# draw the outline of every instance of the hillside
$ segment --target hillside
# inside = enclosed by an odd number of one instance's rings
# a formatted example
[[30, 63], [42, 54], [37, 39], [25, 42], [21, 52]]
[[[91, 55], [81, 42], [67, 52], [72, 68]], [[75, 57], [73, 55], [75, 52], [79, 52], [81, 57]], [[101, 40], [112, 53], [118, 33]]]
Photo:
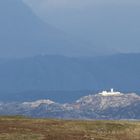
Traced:
[[1, 117], [0, 120], [0, 140], [12, 140], [10, 139], [19, 140], [70, 140], [121, 140], [139, 140], [140, 138], [140, 134], [139, 136], [140, 130], [140, 123], [138, 122], [118, 121], [65, 121], [57, 120], [37, 119], [32, 119], [17, 117]]
[[3, 57], [22, 57], [38, 55], [43, 54], [51, 54], [76, 55], [80, 54], [80, 48], [82, 51], [82, 48], [86, 45], [84, 45], [63, 32], [50, 25], [49, 24], [44, 22], [34, 14], [30, 8], [21, 1], [23, 0], [1, 0], [0, 3], [0, 21], [1, 19], [0, 28], [0, 56]]
[[112, 52], [116, 53], [117, 52], [125, 53], [130, 52], [128, 53], [140, 52], [140, 42], [139, 38], [140, 34], [140, 19], [138, 18], [140, 14], [140, 2], [137, 0], [117, 0], [119, 1], [111, 0], [58, 0], [60, 1], [54, 0], [24, 0], [33, 10], [38, 15], [47, 22], [59, 28], [66, 32], [71, 34], [77, 38], [81, 41], [86, 40], [89, 44], [93, 44], [87, 52], [93, 52], [92, 48], [94, 47], [101, 52], [105, 53], [106, 52], [110, 53]]
[[64, 104], [53, 101], [49, 99], [41, 99], [36, 101], [16, 102], [0, 102], [0, 115], [22, 115], [37, 118], [47, 118], [68, 119], [78, 119], [76, 120], [82, 119], [86, 120], [91, 119], [91, 120], [95, 119], [100, 120], [128, 120], [135, 120], [140, 119], [140, 107], [139, 109], [140, 101], [140, 96], [134, 93], [124, 93], [112, 91], [109, 92], [105, 91], [94, 95], [90, 95], [82, 97], [78, 100], [77, 100], [72, 103], [64, 103]]

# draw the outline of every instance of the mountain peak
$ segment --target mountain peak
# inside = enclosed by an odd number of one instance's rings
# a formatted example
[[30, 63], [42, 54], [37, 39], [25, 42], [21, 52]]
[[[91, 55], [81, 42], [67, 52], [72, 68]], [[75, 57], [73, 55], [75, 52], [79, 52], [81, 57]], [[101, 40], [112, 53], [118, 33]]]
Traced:
[[[1, 0], [0, 3], [0, 17], [1, 21], [0, 26], [0, 40], [1, 38], [0, 45], [0, 56], [5, 58], [10, 57], [27, 57], [34, 56], [42, 54], [54, 54], [72, 56], [76, 56], [81, 54], [80, 52], [83, 47], [85, 51], [87, 49], [86, 44], [81, 43], [81, 41], [79, 41], [70, 35], [58, 29], [52, 25], [48, 24], [48, 23], [41, 20], [22, 0]], [[83, 50], [83, 54], [85, 54], [84, 52]]]
[[32, 102], [24, 102], [23, 105], [26, 105], [32, 107], [30, 108], [35, 108], [40, 106], [41, 104], [45, 104], [49, 105], [55, 103], [53, 101], [46, 99], [48, 100], [42, 99], [44, 100], [39, 100]]

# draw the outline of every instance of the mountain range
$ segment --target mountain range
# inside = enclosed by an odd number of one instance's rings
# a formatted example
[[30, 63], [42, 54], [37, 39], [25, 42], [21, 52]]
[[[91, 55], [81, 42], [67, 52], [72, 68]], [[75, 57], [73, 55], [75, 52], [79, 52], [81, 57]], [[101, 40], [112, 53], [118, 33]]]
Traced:
[[56, 52], [59, 54], [64, 53], [63, 51], [70, 48], [71, 45], [72, 47], [74, 43], [62, 32], [56, 29], [50, 25], [41, 21], [37, 16], [33, 14], [31, 10], [21, 1], [23, 0], [12, 0], [14, 1], [8, 0], [1, 0], [0, 3], [0, 15], [1, 19], [0, 28], [1, 32], [0, 33], [0, 56], [3, 57], [21, 57], [32, 56], [40, 54], [53, 53], [55, 54]]
[[[35, 100], [39, 98], [45, 98], [47, 97], [60, 103], [69, 102], [74, 102], [76, 99], [86, 95], [93, 90], [95, 94], [100, 90], [107, 89], [113, 87], [117, 90], [117, 89], [128, 92], [133, 91], [140, 94], [139, 86], [140, 80], [140, 54], [132, 53], [128, 54], [124, 53], [113, 53], [112, 49], [108, 49], [107, 45], [101, 44], [109, 38], [108, 42], [112, 45], [113, 48], [118, 48], [121, 39], [125, 49], [127, 45], [139, 48], [139, 39], [137, 39], [139, 35], [139, 21], [131, 20], [128, 16], [127, 18], [135, 23], [127, 22], [133, 25], [136, 24], [129, 34], [130, 40], [126, 37], [129, 26], [124, 23], [125, 27], [121, 35], [117, 33], [114, 23], [119, 23], [114, 20], [109, 24], [113, 25], [113, 31], [111, 28], [106, 28], [100, 24], [99, 28], [97, 28], [97, 32], [100, 27], [101, 32], [99, 32], [93, 36], [87, 32], [86, 35], [82, 32], [85, 28], [81, 28], [78, 34], [90, 37], [90, 40], [99, 42], [99, 45], [94, 45], [86, 40], [77, 38], [72, 34], [67, 33], [44, 21], [40, 18], [21, 0], [0, 0], [0, 73], [0, 99], [3, 101], [26, 101]], [[106, 35], [110, 29], [110, 35], [115, 34], [120, 37], [119, 41], [115, 39], [115, 41]], [[102, 17], [96, 24], [102, 23], [108, 24], [102, 21]], [[79, 24], [75, 24], [79, 27], [86, 24]], [[131, 35], [138, 35], [134, 38], [131, 38]], [[90, 21], [83, 20], [93, 25]], [[138, 13], [136, 7], [135, 12]], [[130, 43], [125, 40], [132, 41]], [[132, 13], [131, 17], [134, 17]], [[121, 23], [116, 25], [122, 25]], [[106, 15], [108, 15], [107, 11]], [[106, 29], [104, 33], [104, 29]]]
[[[97, 55], [101, 50], [99, 50], [93, 46], [83, 41], [83, 42], [68, 34], [45, 22], [35, 15], [29, 7], [21, 0], [1, 0], [0, 3], [0, 21], [1, 19], [0, 26], [0, 56], [3, 57], [13, 57], [11, 58], [20, 57], [29, 57], [37, 55], [51, 54], [56, 55], [77, 56], [88, 56]], [[108, 52], [104, 49], [102, 49], [102, 54], [103, 53]]]
[[99, 90], [108, 89], [112, 87], [116, 89], [119, 89], [126, 92], [133, 91], [139, 93], [140, 73], [140, 63], [139, 65], [140, 55], [138, 54], [119, 54], [117, 55], [87, 58], [74, 58], [62, 56], [52, 55], [39, 56], [19, 59], [1, 59], [0, 62], [0, 98], [5, 101], [9, 101], [20, 100], [24, 99], [25, 100], [35, 99], [48, 97], [59, 102], [63, 102], [59, 96], [65, 97], [66, 101], [71, 102], [77, 98], [81, 96], [87, 95], [91, 91], [98, 92]]
[[97, 50], [104, 51], [106, 50], [109, 54], [112, 50], [112, 52], [117, 53], [117, 52], [124, 53], [132, 53], [140, 52], [140, 42], [139, 38], [140, 34], [140, 21], [139, 17], [140, 13], [140, 2], [137, 0], [119, 0], [115, 1], [109, 0], [56, 0], [23, 0], [33, 11], [37, 15], [46, 22], [51, 24], [64, 31], [70, 34], [82, 42], [84, 40], [91, 44], [90, 48], [95, 47]]
[[139, 106], [140, 104], [140, 96], [134, 93], [129, 93], [125, 94], [111, 90], [110, 92], [104, 91], [95, 95], [91, 95], [85, 96], [74, 102], [70, 104], [68, 103], [62, 104], [46, 99], [48, 100], [39, 100], [32, 102], [23, 102], [19, 103], [15, 102], [11, 103], [5, 103], [1, 102], [0, 105], [0, 114], [3, 115], [24, 115], [30, 117], [45, 118], [49, 118], [70, 119], [120, 119], [140, 119], [140, 110]]

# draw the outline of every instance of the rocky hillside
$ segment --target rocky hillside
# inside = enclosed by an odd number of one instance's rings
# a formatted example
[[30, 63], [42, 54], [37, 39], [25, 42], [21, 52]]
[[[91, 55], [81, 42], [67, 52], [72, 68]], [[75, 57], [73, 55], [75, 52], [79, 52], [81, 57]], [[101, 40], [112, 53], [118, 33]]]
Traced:
[[40, 100], [33, 102], [15, 103], [17, 102], [11, 103], [1, 103], [0, 106], [0, 114], [3, 115], [22, 115], [34, 117], [45, 118], [53, 118], [74, 119], [140, 119], [140, 98], [137, 94], [133, 93], [124, 94], [119, 92], [114, 92], [113, 89], [110, 92], [104, 91], [100, 93], [83, 97], [71, 104], [65, 103], [67, 104], [61, 104], [54, 102], [50, 100]]

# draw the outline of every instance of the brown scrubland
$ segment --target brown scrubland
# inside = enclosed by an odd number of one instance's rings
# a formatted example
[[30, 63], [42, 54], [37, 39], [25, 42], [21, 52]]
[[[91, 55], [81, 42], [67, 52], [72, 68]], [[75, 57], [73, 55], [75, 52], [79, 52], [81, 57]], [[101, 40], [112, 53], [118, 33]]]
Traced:
[[0, 117], [0, 140], [140, 140], [140, 122], [138, 121], [96, 121], [68, 120], [64, 120], [44, 119], [34, 119], [16, 116], [17, 117]]

